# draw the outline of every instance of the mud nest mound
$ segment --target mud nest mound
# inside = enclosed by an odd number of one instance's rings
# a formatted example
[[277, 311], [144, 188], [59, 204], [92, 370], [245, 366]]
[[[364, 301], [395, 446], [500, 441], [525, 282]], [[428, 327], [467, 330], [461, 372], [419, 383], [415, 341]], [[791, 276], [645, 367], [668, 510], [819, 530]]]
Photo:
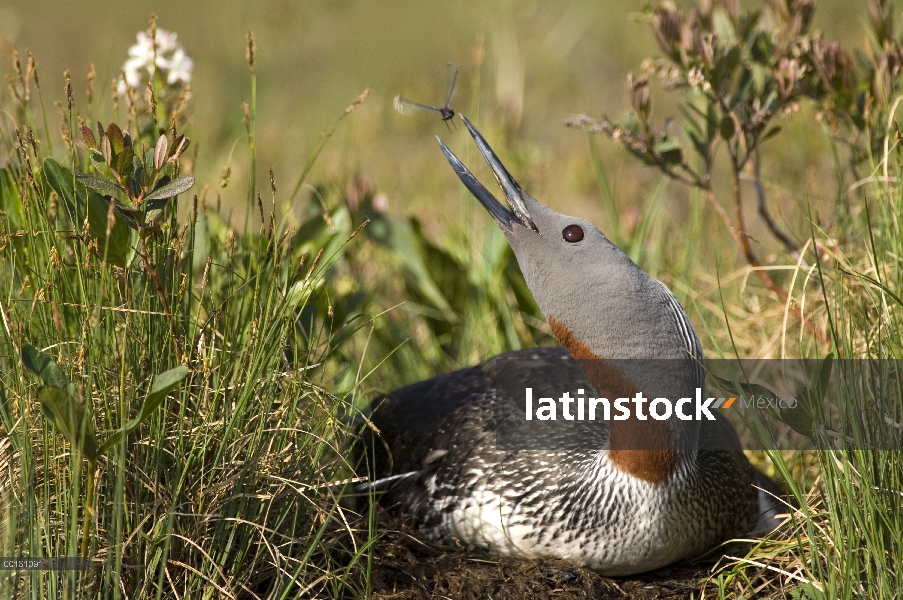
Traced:
[[[552, 559], [497, 558], [464, 546], [441, 546], [418, 540], [408, 526], [398, 518], [382, 513], [380, 517], [381, 538], [376, 547], [371, 578], [373, 598], [380, 600], [410, 600], [433, 599], [468, 600], [575, 599], [658, 599], [698, 597], [702, 594], [717, 597], [717, 586], [709, 580], [721, 554], [714, 554], [699, 560], [683, 562], [648, 573], [627, 577], [608, 578], [568, 561]], [[764, 597], [768, 591], [760, 589]]]

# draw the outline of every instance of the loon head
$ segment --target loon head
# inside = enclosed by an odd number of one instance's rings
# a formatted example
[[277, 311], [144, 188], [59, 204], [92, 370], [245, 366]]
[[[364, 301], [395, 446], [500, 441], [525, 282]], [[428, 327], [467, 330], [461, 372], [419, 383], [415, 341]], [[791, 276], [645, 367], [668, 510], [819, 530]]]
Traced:
[[[665, 285], [646, 273], [589, 221], [557, 213], [524, 192], [471, 122], [460, 115], [503, 192], [509, 208], [504, 207], [439, 139], [439, 145], [460, 179], [496, 221], [511, 245], [527, 284], [559, 342], [578, 360], [599, 394], [610, 398], [631, 397], [640, 391], [649, 399], [664, 397], [672, 400], [693, 395], [703, 384], [700, 343], [682, 308]], [[654, 484], [665, 479], [685, 460], [694, 460], [698, 441], [698, 422], [673, 418], [662, 421], [633, 419], [610, 423], [610, 459], [620, 470]]]

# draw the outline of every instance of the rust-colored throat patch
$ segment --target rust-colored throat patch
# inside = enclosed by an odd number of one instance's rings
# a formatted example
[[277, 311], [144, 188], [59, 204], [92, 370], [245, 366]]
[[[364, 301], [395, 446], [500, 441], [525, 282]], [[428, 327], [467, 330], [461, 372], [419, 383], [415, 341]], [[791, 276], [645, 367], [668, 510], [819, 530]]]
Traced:
[[[609, 421], [610, 443], [609, 457], [613, 465], [623, 472], [649, 483], [661, 483], [675, 470], [677, 459], [672, 433], [663, 422], [651, 419], [640, 420], [632, 413], [629, 419], [621, 421], [615, 420]], [[639, 390], [615, 367], [607, 363], [595, 353], [564, 324], [551, 315], [547, 318], [554, 335], [576, 360], [600, 396], [614, 400], [618, 398], [633, 398]]]

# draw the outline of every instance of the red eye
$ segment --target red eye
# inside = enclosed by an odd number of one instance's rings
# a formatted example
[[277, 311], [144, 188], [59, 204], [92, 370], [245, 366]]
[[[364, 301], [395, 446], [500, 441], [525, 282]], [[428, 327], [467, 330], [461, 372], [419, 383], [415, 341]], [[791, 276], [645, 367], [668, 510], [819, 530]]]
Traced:
[[584, 238], [584, 232], [582, 228], [578, 225], [574, 224], [568, 226], [563, 229], [562, 234], [564, 240], [570, 243], [574, 243], [579, 242]]

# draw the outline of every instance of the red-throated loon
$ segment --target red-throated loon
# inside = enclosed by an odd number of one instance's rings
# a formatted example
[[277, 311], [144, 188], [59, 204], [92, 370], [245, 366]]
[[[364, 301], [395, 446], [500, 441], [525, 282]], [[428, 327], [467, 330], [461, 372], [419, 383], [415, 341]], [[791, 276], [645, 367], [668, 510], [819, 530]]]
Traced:
[[691, 396], [704, 385], [701, 345], [683, 309], [666, 286], [643, 271], [588, 221], [559, 214], [523, 192], [478, 131], [461, 116], [502, 189], [510, 209], [506, 209], [439, 140], [442, 149], [460, 179], [496, 221], [511, 244], [528, 286], [563, 348], [514, 351], [475, 366], [402, 388], [379, 399], [371, 418], [383, 436], [377, 447], [373, 488], [385, 490], [384, 501], [406, 513], [422, 536], [440, 542], [455, 538], [498, 555], [566, 558], [608, 575], [626, 575], [647, 571], [703, 553], [730, 538], [773, 527], [776, 501], [759, 488], [775, 489], [745, 458], [732, 426], [721, 417], [713, 422], [671, 418], [577, 423], [558, 432], [556, 442], [499, 441], [505, 419], [523, 417], [523, 399], [498, 380], [503, 369], [508, 380], [532, 382], [536, 396], [574, 387], [612, 398]]

